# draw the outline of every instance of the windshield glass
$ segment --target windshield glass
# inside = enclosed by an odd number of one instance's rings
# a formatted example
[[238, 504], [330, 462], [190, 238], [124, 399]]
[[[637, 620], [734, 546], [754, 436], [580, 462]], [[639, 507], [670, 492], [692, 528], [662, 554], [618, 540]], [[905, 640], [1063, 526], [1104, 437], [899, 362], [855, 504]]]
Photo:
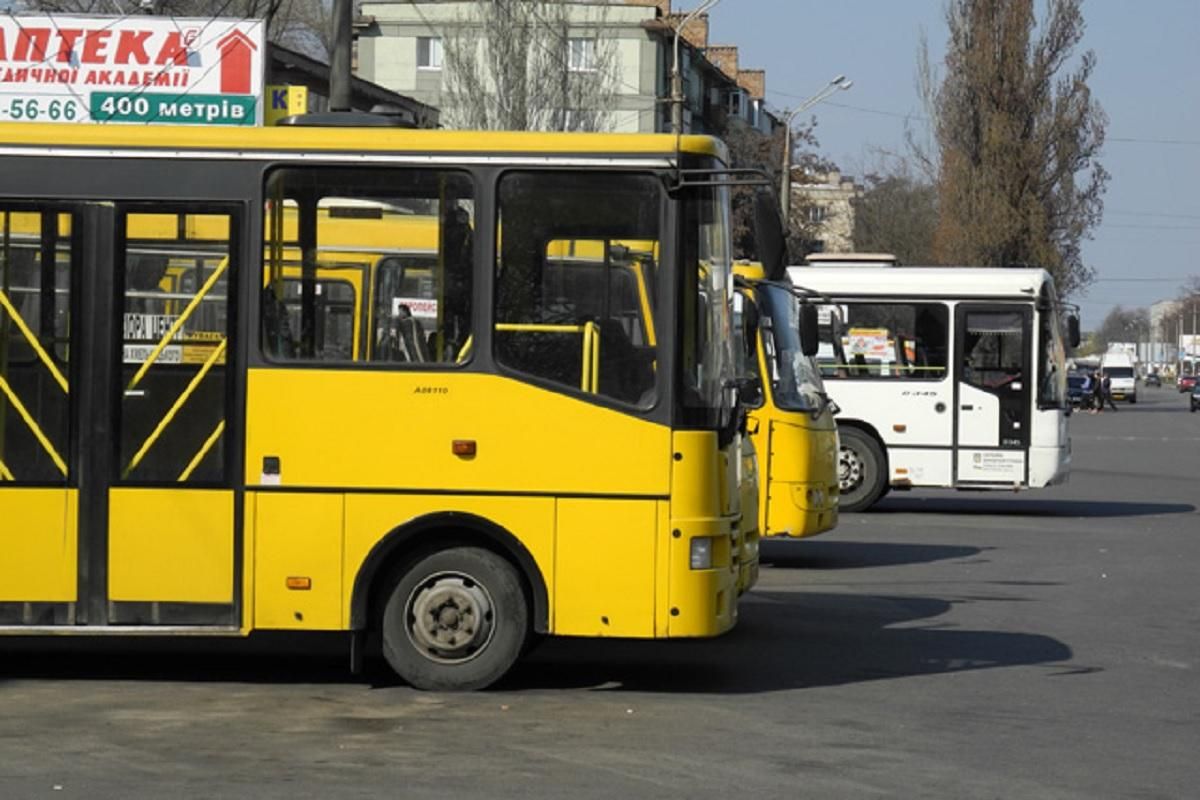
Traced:
[[732, 389], [736, 375], [731, 314], [732, 268], [728, 190], [724, 187], [704, 187], [695, 190], [694, 201], [687, 204], [686, 234], [683, 258], [680, 266], [683, 290], [681, 302], [683, 341], [682, 404], [688, 424], [724, 430], [731, 420], [735, 398]]
[[759, 287], [760, 320], [772, 394], [777, 407], [788, 410], [811, 411], [819, 409], [824, 388], [816, 360], [802, 353], [799, 329], [799, 301], [788, 289], [779, 286], [763, 285]]
[[1134, 372], [1132, 367], [1108, 367], [1103, 371], [1111, 378], [1118, 379], [1116, 378], [1130, 379], [1134, 377]]

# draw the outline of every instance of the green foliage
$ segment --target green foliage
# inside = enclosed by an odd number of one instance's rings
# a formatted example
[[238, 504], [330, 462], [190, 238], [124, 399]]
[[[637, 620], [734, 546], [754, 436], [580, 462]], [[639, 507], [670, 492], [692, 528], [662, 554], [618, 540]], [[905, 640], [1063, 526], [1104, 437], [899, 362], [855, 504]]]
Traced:
[[933, 240], [938, 221], [937, 202], [937, 187], [903, 172], [883, 175], [871, 174], [864, 177], [866, 188], [861, 196], [852, 201], [854, 212], [853, 238], [855, 249], [861, 252], [886, 252], [894, 254], [901, 264], [920, 265], [934, 264]]

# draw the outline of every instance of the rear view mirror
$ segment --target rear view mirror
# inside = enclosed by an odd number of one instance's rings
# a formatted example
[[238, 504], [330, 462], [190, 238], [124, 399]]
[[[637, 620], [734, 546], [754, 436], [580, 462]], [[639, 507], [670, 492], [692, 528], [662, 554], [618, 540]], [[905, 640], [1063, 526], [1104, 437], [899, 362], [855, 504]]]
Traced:
[[819, 321], [816, 307], [808, 303], [802, 303], [799, 308], [799, 332], [801, 343], [801, 350], [804, 356], [813, 357], [818, 353], [819, 345]]
[[788, 258], [786, 237], [779, 208], [773, 193], [760, 188], [755, 194], [755, 240], [758, 257], [763, 266], [765, 278], [769, 280], [784, 280]]
[[1071, 348], [1075, 348], [1079, 347], [1081, 340], [1080, 320], [1078, 316], [1072, 314], [1067, 316], [1067, 324], [1068, 342]]

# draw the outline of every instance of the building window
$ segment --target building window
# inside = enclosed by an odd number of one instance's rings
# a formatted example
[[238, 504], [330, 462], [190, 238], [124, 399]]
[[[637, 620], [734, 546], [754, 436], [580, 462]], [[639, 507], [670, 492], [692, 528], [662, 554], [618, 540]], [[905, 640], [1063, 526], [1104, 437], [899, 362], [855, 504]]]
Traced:
[[591, 38], [569, 38], [567, 42], [568, 46], [568, 66], [570, 72], [590, 72], [596, 70], [596, 57], [595, 40]]
[[726, 95], [726, 109], [728, 114], [732, 116], [741, 117], [745, 116], [744, 102], [745, 94], [740, 90], [733, 90]]
[[809, 206], [806, 211], [807, 219], [809, 223], [818, 225], [826, 222], [828, 215], [828, 208], [824, 206]]
[[417, 37], [417, 69], [438, 70], [442, 69], [443, 59], [442, 41], [440, 37]]

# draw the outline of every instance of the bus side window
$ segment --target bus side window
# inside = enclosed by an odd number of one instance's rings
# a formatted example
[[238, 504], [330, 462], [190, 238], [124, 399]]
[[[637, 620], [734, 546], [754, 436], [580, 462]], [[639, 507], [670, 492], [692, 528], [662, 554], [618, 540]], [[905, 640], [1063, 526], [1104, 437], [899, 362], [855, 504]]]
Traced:
[[474, 186], [466, 173], [429, 169], [285, 168], [269, 175], [264, 285], [272, 287], [277, 303], [265, 296], [262, 308], [263, 351], [274, 359], [349, 362], [368, 361], [395, 364], [458, 363], [470, 335], [473, 284]]

